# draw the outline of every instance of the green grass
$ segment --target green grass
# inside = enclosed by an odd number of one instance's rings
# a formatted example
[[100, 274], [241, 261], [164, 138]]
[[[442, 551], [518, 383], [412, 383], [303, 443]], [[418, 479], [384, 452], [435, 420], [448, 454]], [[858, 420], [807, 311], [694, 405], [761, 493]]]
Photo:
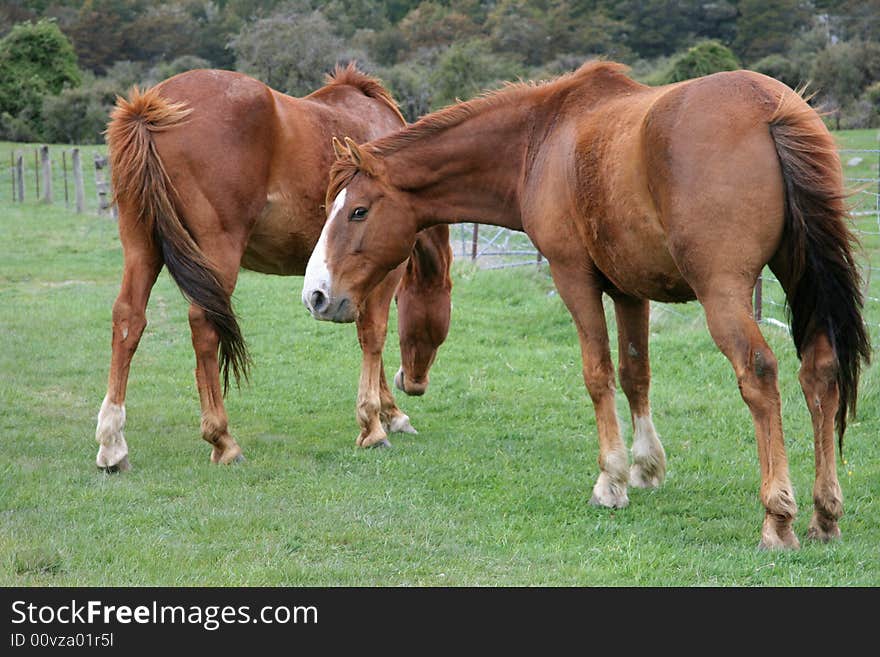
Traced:
[[[575, 329], [545, 270], [476, 271], [465, 263], [456, 264], [452, 329], [432, 371], [432, 384], [425, 398], [397, 397], [421, 434], [392, 436], [393, 450], [358, 450], [354, 406], [360, 357], [354, 327], [320, 323], [309, 318], [298, 300], [302, 279], [242, 274], [235, 301], [255, 361], [251, 384], [227, 398], [231, 425], [249, 460], [239, 467], [210, 466], [208, 445], [201, 440], [186, 304], [164, 272], [155, 286], [148, 311], [149, 325], [133, 364], [129, 387], [126, 432], [134, 471], [123, 475], [104, 475], [94, 467], [94, 428], [109, 365], [110, 311], [120, 283], [121, 254], [113, 220], [27, 203], [3, 208], [0, 259], [0, 373], [0, 585], [446, 585], [875, 586], [880, 584], [880, 443], [877, 368], [864, 372], [858, 421], [850, 424], [840, 476], [845, 498], [842, 541], [784, 553], [759, 551], [759, 469], [751, 422], [729, 365], [711, 341], [699, 305], [654, 306], [651, 337], [654, 417], [669, 459], [666, 483], [657, 491], [630, 490], [630, 507], [614, 512], [587, 504], [598, 470], [595, 420], [583, 383]], [[791, 472], [800, 512], [794, 527], [802, 538], [810, 517], [813, 466], [811, 422], [800, 391], [793, 344], [784, 330], [765, 324], [763, 330], [780, 361], [780, 382]], [[880, 302], [868, 304], [874, 343], [880, 336]], [[393, 328], [385, 363], [390, 376], [399, 364]], [[624, 398], [619, 394], [620, 417], [629, 418]]]

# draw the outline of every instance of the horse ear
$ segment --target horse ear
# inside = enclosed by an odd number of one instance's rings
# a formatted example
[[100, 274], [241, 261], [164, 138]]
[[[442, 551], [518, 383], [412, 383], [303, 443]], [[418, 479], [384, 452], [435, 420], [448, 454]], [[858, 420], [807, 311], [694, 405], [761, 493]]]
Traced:
[[345, 143], [348, 148], [348, 151], [352, 160], [361, 171], [371, 176], [376, 171], [373, 155], [366, 151], [361, 149], [350, 137], [345, 137]]
[[336, 156], [338, 159], [347, 158], [350, 154], [349, 150], [334, 136], [332, 139], [333, 148]]

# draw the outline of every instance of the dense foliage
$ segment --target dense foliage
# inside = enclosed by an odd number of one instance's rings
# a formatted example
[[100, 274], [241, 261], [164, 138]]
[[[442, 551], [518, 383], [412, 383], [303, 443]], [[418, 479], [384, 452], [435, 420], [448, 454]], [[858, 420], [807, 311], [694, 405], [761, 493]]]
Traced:
[[177, 72], [200, 66], [238, 69], [263, 80], [281, 91], [301, 96], [321, 84], [323, 74], [339, 61], [357, 59], [363, 68], [380, 76], [391, 87], [409, 119], [515, 78], [544, 78], [571, 70], [590, 58], [601, 57], [629, 63], [636, 78], [653, 85], [742, 66], [776, 77], [794, 87], [811, 80], [830, 121], [840, 127], [872, 127], [880, 125], [876, 91], [880, 73], [880, 0], [539, 0], [177, 0], [159, 3], [143, 0], [7, 0], [0, 9], [0, 138], [97, 141], [113, 97], [134, 83], [151, 84]]

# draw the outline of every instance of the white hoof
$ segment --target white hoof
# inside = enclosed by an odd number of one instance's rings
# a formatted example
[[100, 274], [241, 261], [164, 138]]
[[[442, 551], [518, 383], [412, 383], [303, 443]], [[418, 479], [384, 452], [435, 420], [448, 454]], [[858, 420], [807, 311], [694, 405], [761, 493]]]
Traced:
[[612, 508], [625, 508], [629, 503], [627, 492], [627, 485], [625, 481], [615, 481], [605, 472], [601, 472], [594, 487], [590, 503], [594, 505]]
[[96, 432], [96, 441], [100, 444], [96, 459], [96, 463], [99, 468], [106, 469], [114, 468], [125, 461], [127, 463], [128, 448], [123, 433], [126, 415], [124, 406], [112, 403], [105, 397], [99, 414]]
[[662, 478], [656, 474], [648, 471], [638, 464], [633, 464], [630, 470], [629, 481], [630, 485], [638, 488], [649, 489], [658, 488], [662, 482]]
[[418, 434], [418, 432], [412, 425], [408, 416], [402, 413], [393, 417], [390, 422], [389, 427], [389, 432], [397, 432], [411, 434]]
[[633, 465], [630, 469], [629, 478], [631, 485], [641, 488], [658, 488], [665, 478], [666, 464], [666, 455], [652, 422], [650, 416], [635, 418], [635, 428], [632, 452]]
[[100, 445], [96, 459], [96, 466], [102, 469], [112, 469], [127, 460], [128, 450], [125, 440], [120, 436], [119, 440], [115, 443], [111, 445]]

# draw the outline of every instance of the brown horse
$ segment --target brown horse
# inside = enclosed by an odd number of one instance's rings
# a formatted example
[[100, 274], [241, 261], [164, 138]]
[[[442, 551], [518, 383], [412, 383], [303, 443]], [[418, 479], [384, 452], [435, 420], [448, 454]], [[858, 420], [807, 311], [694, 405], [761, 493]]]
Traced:
[[[847, 223], [841, 169], [834, 142], [819, 117], [798, 94], [773, 79], [747, 71], [722, 73], [664, 87], [646, 87], [627, 77], [619, 64], [590, 63], [573, 73], [542, 85], [521, 84], [430, 114], [406, 130], [362, 146], [349, 139], [331, 172], [323, 247], [308, 264], [322, 274], [306, 278], [309, 308], [316, 318], [350, 322], [378, 281], [407, 257], [418, 230], [441, 223], [480, 222], [525, 231], [550, 263], [551, 275], [579, 330], [585, 382], [597, 416], [600, 471], [591, 502], [613, 508], [627, 505], [627, 484], [654, 488], [665, 478], [665, 454], [654, 428], [648, 398], [650, 372], [648, 356], [649, 301], [701, 301], [713, 339], [734, 367], [742, 397], [753, 415], [762, 477], [760, 496], [766, 512], [760, 539], [763, 547], [798, 547], [792, 525], [796, 510], [784, 446], [776, 360], [752, 316], [751, 293], [761, 269], [768, 263], [785, 288], [792, 319], [793, 338], [802, 363], [800, 381], [812, 415], [816, 454], [815, 509], [807, 536], [825, 541], [838, 535], [843, 498], [836, 474], [833, 433], [835, 418], [842, 441], [848, 411], [854, 413], [861, 362], [870, 360], [870, 342], [861, 314], [863, 301]], [[619, 333], [619, 378], [631, 408], [634, 431], [631, 468], [615, 411], [615, 380], [602, 301], [603, 292], [613, 298]]]
[[[301, 275], [324, 224], [323, 198], [333, 157], [331, 137], [351, 133], [366, 141], [401, 129], [406, 123], [387, 91], [376, 81], [351, 66], [337, 69], [324, 87], [302, 99], [286, 96], [249, 77], [228, 71], [200, 70], [178, 75], [141, 94], [136, 89], [128, 100], [120, 98], [107, 130], [124, 262], [121, 290], [113, 308], [112, 352], [108, 389], [97, 421], [98, 467], [114, 470], [128, 468], [124, 400], [130, 363], [146, 324], [145, 311], [152, 287], [163, 264], [191, 304], [189, 317], [196, 360], [196, 378], [201, 404], [201, 436], [212, 445], [211, 461], [226, 464], [241, 458], [241, 449], [230, 434], [220, 381], [227, 387], [230, 369], [236, 379], [247, 374], [249, 358], [230, 300], [240, 267], [276, 275]], [[449, 328], [451, 250], [446, 225], [421, 234], [411, 249], [414, 259], [390, 272], [372, 291], [356, 327], [364, 357], [356, 410], [361, 429], [358, 445], [387, 444], [386, 431], [415, 432], [407, 416], [398, 410], [383, 373], [382, 354], [391, 299], [400, 283], [399, 321], [403, 367], [398, 377], [402, 390], [421, 395], [427, 383], [427, 371]]]

